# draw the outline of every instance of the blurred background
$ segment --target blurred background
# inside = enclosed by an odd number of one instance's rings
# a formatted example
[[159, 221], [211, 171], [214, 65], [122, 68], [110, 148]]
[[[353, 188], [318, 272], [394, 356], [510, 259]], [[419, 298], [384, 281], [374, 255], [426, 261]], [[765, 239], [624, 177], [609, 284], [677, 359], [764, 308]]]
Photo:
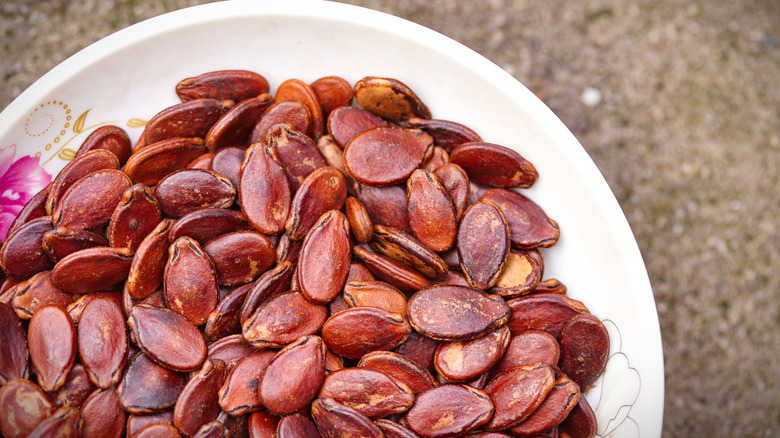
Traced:
[[[495, 62], [539, 96], [575, 134], [605, 176], [631, 224], [648, 269], [657, 304], [665, 356], [666, 391], [664, 437], [780, 437], [780, 274], [780, 38], [780, 0], [638, 0], [630, 2], [618, 0], [489, 0], [476, 2], [451, 0], [349, 0], [354, 3], [411, 20], [457, 40]], [[98, 39], [141, 20], [204, 1], [188, 0], [4, 0], [0, 6], [0, 108], [4, 108], [22, 91], [59, 62]]]

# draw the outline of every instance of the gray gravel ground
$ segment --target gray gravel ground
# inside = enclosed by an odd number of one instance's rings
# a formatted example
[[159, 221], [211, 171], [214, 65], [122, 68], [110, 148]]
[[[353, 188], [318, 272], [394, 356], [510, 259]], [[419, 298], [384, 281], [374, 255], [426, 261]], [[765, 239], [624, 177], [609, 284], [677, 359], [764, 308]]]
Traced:
[[[664, 437], [779, 437], [780, 433], [780, 316], [777, 303], [780, 293], [780, 202], [776, 196], [780, 183], [780, 122], [780, 2], [773, 0], [633, 0], [530, 1], [524, 0], [457, 1], [453, 0], [350, 0], [354, 3], [387, 12], [432, 28], [467, 45], [501, 66], [541, 97], [581, 141], [609, 182], [632, 226], [648, 268], [658, 308], [665, 353], [666, 396]], [[0, 109], [53, 66], [83, 47], [116, 30], [157, 14], [202, 2], [193, 0], [5, 0], [0, 7], [1, 62]]]

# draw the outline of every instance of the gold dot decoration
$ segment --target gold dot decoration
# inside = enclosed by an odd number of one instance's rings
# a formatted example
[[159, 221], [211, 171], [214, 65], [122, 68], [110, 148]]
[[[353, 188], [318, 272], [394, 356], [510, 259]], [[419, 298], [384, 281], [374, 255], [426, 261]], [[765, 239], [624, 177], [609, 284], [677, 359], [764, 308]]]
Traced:
[[[44, 136], [62, 123], [61, 129], [54, 131], [58, 134], [51, 142], [58, 143], [67, 132], [67, 128], [69, 128], [72, 117], [70, 114], [72, 110], [64, 102], [56, 100], [52, 100], [40, 104], [28, 115], [24, 127], [26, 134], [32, 137], [37, 138]], [[51, 147], [50, 143], [46, 148], [48, 151]]]

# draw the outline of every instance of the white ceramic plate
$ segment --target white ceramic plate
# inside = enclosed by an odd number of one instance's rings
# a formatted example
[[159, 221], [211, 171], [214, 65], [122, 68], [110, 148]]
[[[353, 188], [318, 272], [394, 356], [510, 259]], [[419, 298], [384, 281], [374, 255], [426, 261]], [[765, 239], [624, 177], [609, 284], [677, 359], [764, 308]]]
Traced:
[[536, 166], [541, 177], [527, 193], [561, 226], [560, 243], [545, 252], [546, 276], [560, 279], [568, 286], [570, 296], [584, 302], [609, 328], [612, 346], [606, 372], [586, 395], [596, 412], [601, 437], [658, 437], [661, 433], [664, 388], [661, 338], [653, 295], [638, 247], [623, 213], [598, 169], [572, 134], [541, 101], [506, 72], [473, 51], [429, 29], [389, 15], [344, 4], [314, 1], [263, 2], [235, 0], [176, 11], [138, 24], [107, 37], [71, 57], [36, 82], [0, 114], [0, 220], [7, 222], [22, 201], [40, 188], [70, 160], [84, 138], [96, 127], [113, 123], [126, 129], [133, 140], [138, 139], [143, 122], [162, 109], [178, 102], [173, 87], [180, 79], [216, 69], [246, 69], [262, 73], [274, 87], [292, 76], [310, 82], [324, 75], [340, 75], [352, 83], [366, 75], [396, 77], [410, 86], [427, 103], [435, 117], [468, 124], [487, 141], [513, 147]]

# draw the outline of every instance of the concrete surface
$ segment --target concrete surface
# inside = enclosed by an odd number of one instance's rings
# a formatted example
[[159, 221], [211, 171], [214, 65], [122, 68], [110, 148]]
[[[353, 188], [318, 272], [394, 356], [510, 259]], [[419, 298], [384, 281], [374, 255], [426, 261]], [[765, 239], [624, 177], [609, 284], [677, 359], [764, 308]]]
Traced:
[[[780, 201], [776, 195], [780, 186], [780, 2], [773, 0], [629, 0], [494, 0], [477, 2], [450, 0], [353, 0], [349, 1], [406, 18], [459, 40], [504, 68], [539, 95], [574, 132], [604, 174], [622, 206], [635, 233], [648, 268], [658, 307], [665, 353], [666, 398], [664, 437], [780, 437], [780, 320], [777, 303], [780, 296]], [[151, 16], [201, 2], [193, 0], [5, 0], [0, 7], [1, 41], [0, 109], [42, 74], [79, 49], [116, 30]]]

